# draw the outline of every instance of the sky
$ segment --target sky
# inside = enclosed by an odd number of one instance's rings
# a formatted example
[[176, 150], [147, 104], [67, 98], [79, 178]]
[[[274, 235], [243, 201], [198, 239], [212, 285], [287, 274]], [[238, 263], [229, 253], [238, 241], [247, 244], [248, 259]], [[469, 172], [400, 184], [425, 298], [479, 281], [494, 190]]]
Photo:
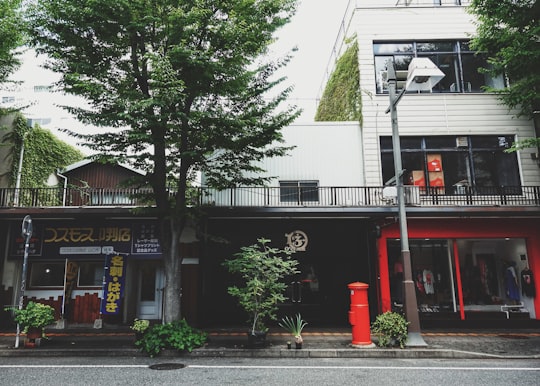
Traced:
[[[273, 55], [282, 56], [294, 48], [297, 48], [290, 63], [279, 74], [288, 77], [283, 86], [293, 85], [294, 89], [289, 102], [299, 107], [304, 111], [296, 122], [312, 122], [316, 109], [316, 100], [318, 96], [338, 33], [349, 0], [299, 0], [298, 10], [289, 24], [283, 27], [276, 35], [277, 40], [270, 48]], [[71, 104], [69, 97], [56, 94], [43, 93], [43, 95], [32, 95], [35, 103], [24, 112], [34, 118], [39, 118], [47, 115], [52, 116], [51, 123], [43, 126], [51, 130], [56, 136], [72, 145], [76, 145], [75, 140], [61, 131], [62, 128], [73, 128], [77, 131], [82, 130], [84, 126], [71, 117], [64, 111], [55, 107], [56, 104]], [[22, 56], [23, 64], [13, 79], [25, 81], [25, 90], [32, 90], [34, 85], [42, 85], [51, 83], [58, 79], [58, 75], [40, 68], [40, 64], [43, 60], [28, 52]]]

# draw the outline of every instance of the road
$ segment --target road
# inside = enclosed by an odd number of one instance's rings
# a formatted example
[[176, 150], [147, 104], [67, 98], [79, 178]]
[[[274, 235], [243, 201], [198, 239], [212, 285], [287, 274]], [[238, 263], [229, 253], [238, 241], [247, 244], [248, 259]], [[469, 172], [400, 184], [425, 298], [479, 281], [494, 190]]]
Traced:
[[[80, 357], [76, 358], [28, 358], [2, 358], [0, 365], [0, 385], [123, 385], [251, 385], [258, 384], [262, 386], [279, 385], [410, 385], [418, 386], [425, 385], [433, 386], [446, 385], [538, 385], [540, 378], [540, 360], [487, 360], [371, 359], [258, 359], [232, 358], [107, 358]], [[159, 369], [151, 369], [152, 364]]]

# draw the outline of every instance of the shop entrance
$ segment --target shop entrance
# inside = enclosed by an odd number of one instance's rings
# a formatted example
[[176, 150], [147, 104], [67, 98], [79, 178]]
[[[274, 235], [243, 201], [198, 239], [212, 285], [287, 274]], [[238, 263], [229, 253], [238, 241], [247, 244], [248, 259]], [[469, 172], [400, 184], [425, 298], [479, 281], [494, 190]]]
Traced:
[[288, 311], [288, 313], [300, 313], [306, 320], [321, 319], [316, 314], [323, 302], [323, 297], [321, 293], [320, 278], [318, 274], [318, 265], [311, 261], [306, 261], [306, 258], [296, 258], [299, 262], [299, 267], [300, 273], [293, 276], [287, 279], [287, 302], [283, 307], [283, 311]]
[[[453, 313], [467, 319], [480, 317], [509, 318], [508, 312], [514, 312], [513, 317], [535, 318], [533, 294], [527, 294], [526, 282], [522, 279], [529, 271], [525, 239], [438, 239], [410, 240], [412, 274], [415, 286], [419, 312], [425, 316], [433, 319], [444, 314]], [[393, 310], [399, 310], [403, 301], [402, 287], [403, 275], [403, 266], [401, 261], [399, 240], [388, 240], [389, 275], [392, 306]]]
[[158, 320], [162, 318], [162, 309], [163, 287], [164, 281], [162, 269], [155, 263], [142, 263], [139, 268], [139, 274], [138, 278], [139, 286], [137, 308], [137, 317], [143, 319]]

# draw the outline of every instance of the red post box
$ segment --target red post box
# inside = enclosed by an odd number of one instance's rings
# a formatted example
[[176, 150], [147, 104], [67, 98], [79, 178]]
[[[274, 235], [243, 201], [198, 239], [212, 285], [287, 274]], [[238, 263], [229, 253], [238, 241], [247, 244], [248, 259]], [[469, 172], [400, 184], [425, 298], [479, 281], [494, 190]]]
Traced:
[[348, 288], [350, 289], [351, 302], [349, 314], [349, 321], [352, 326], [352, 344], [365, 346], [372, 345], [370, 333], [370, 320], [369, 315], [368, 292], [369, 285], [364, 283], [356, 282], [348, 284]]

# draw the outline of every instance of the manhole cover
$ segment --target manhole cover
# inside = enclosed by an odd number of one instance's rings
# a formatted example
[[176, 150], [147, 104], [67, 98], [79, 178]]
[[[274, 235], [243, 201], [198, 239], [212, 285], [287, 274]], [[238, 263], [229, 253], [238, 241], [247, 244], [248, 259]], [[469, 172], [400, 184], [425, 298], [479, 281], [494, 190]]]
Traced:
[[150, 365], [149, 368], [155, 370], [172, 370], [181, 369], [185, 367], [185, 365], [184, 364], [176, 363], [160, 363], [162, 364], [158, 364]]
[[528, 339], [528, 337], [524, 335], [508, 334], [500, 334], [499, 337], [511, 339]]

